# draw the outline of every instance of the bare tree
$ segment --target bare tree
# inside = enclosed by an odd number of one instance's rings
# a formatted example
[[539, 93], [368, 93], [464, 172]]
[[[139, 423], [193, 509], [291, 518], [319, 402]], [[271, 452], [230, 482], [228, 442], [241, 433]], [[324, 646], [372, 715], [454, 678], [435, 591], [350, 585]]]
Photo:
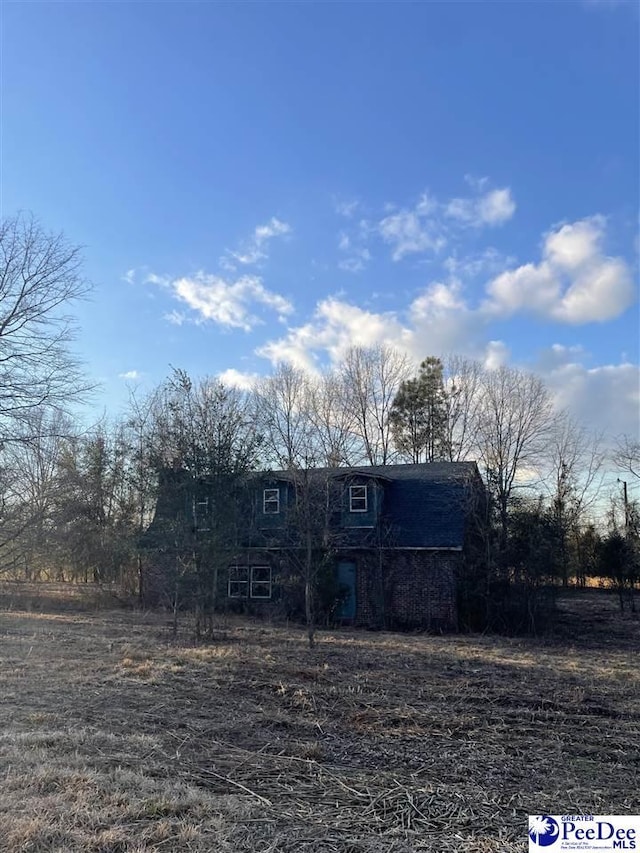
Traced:
[[562, 411], [557, 417], [548, 440], [549, 458], [549, 472], [547, 483], [551, 493], [553, 514], [559, 543], [559, 559], [562, 581], [566, 586], [570, 572], [570, 540], [575, 547], [576, 569], [580, 571], [581, 558], [580, 549], [582, 526], [589, 511], [598, 500], [603, 485], [605, 454], [603, 447], [603, 438], [601, 434], [592, 434], [567, 413]]
[[393, 403], [401, 383], [409, 378], [411, 365], [406, 355], [384, 345], [369, 348], [353, 347], [347, 353], [342, 366], [342, 374], [347, 394], [347, 406], [362, 444], [365, 458], [370, 465], [386, 464], [390, 461], [393, 453], [391, 414]]
[[238, 496], [244, 474], [255, 466], [260, 442], [254, 414], [248, 396], [237, 389], [228, 388], [217, 378], [206, 378], [194, 383], [185, 371], [175, 369], [173, 374], [155, 393], [152, 408], [153, 463], [160, 472], [170, 468], [177, 476], [182, 503], [175, 518], [166, 520], [175, 544], [173, 572], [174, 583], [174, 606], [188, 585], [196, 607], [196, 632], [213, 630], [212, 616], [216, 606], [219, 572], [237, 547], [241, 507]]
[[69, 349], [74, 333], [74, 325], [67, 311], [74, 301], [87, 294], [89, 286], [81, 274], [81, 249], [69, 244], [62, 235], [48, 234], [32, 217], [19, 215], [0, 222], [0, 438], [5, 442], [12, 438], [18, 422], [24, 422], [26, 413], [35, 408], [45, 405], [63, 410], [87, 391], [89, 387], [82, 377], [79, 363]]
[[58, 485], [56, 495], [55, 536], [60, 578], [70, 571], [77, 578], [87, 581], [90, 575], [95, 582], [122, 583], [133, 562], [135, 528], [135, 510], [127, 474], [128, 460], [128, 447], [122, 424], [102, 421], [85, 434], [68, 439], [60, 456], [57, 473]]
[[507, 539], [509, 503], [514, 487], [537, 477], [554, 422], [554, 415], [550, 393], [538, 377], [514, 368], [502, 367], [485, 374], [482, 384], [482, 402], [478, 420], [479, 451], [486, 473], [489, 486], [494, 495], [499, 515], [501, 539], [501, 550], [503, 554]]
[[256, 392], [258, 419], [265, 436], [265, 455], [267, 460], [286, 471], [285, 479], [289, 490], [284, 527], [280, 534], [286, 544], [287, 559], [303, 584], [306, 626], [309, 646], [314, 647], [316, 631], [316, 615], [315, 610], [318, 580], [321, 571], [328, 568], [332, 562], [334, 542], [330, 522], [331, 515], [336, 509], [335, 496], [331, 488], [330, 471], [316, 469], [320, 466], [334, 467], [347, 462], [354, 438], [349, 429], [351, 416], [345, 404], [344, 381], [340, 375], [331, 374], [314, 381], [305, 373], [287, 365], [280, 365], [273, 374], [259, 385]]
[[481, 407], [481, 391], [484, 369], [479, 362], [450, 354], [444, 361], [445, 374], [446, 436], [446, 449], [450, 461], [464, 461], [474, 458], [478, 452], [477, 438], [478, 424]]
[[[149, 395], [141, 396], [132, 388], [124, 420], [123, 427], [128, 447], [129, 462], [128, 467], [128, 477], [135, 508], [137, 538], [138, 542], [151, 521], [156, 502], [159, 474], [154, 451], [158, 444], [157, 429], [155, 415], [158, 404], [159, 389], [154, 389]], [[137, 588], [138, 601], [142, 606], [145, 596], [145, 577], [143, 555], [139, 545], [136, 549]]]
[[184, 370], [174, 369], [172, 375], [151, 395], [151, 423], [148, 434], [153, 445], [153, 463], [158, 469], [170, 466], [184, 470], [196, 477], [240, 473], [253, 463], [257, 451], [258, 439], [253, 413], [250, 409], [250, 401], [246, 394], [238, 389], [225, 386], [218, 378], [207, 377], [195, 382]]
[[359, 459], [359, 442], [355, 430], [355, 422], [347, 404], [348, 397], [344, 379], [338, 372], [327, 372], [309, 384], [309, 418], [320, 463], [330, 467], [355, 464]]
[[304, 588], [305, 620], [309, 647], [314, 648], [317, 626], [316, 606], [318, 579], [323, 571], [333, 571], [335, 555], [339, 533], [332, 528], [331, 518], [340, 504], [330, 472], [326, 469], [300, 468], [289, 471], [290, 495], [285, 524], [282, 534], [289, 564], [301, 578]]
[[305, 372], [288, 364], [278, 364], [272, 375], [262, 380], [258, 385], [255, 393], [256, 399], [257, 417], [265, 440], [264, 449], [268, 462], [284, 469], [306, 468], [316, 463], [319, 452], [312, 429], [311, 412], [311, 392], [309, 378]]
[[628, 435], [622, 435], [617, 439], [615, 449], [613, 455], [613, 461], [617, 469], [625, 473], [629, 473], [635, 478], [640, 480], [640, 441]]
[[41, 574], [52, 570], [55, 559], [52, 546], [55, 530], [55, 512], [59, 489], [58, 467], [66, 441], [74, 432], [71, 420], [64, 413], [42, 406], [26, 411], [12, 433], [13, 440], [5, 444], [2, 453], [2, 468], [5, 491], [3, 495], [3, 508], [0, 520], [0, 567], [18, 571], [28, 580], [38, 580]]

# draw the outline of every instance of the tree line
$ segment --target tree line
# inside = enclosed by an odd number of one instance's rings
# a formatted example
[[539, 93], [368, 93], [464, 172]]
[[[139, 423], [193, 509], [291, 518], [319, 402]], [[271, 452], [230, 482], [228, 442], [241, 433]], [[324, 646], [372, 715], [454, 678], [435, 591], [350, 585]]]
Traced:
[[[149, 393], [132, 392], [124, 414], [83, 429], [70, 407], [85, 402], [91, 391], [72, 352], [73, 326], [67, 307], [86, 293], [79, 250], [57, 235], [47, 234], [34, 220], [20, 216], [3, 222], [0, 238], [0, 569], [13, 577], [87, 580], [120, 584], [144, 598], [144, 560], [138, 542], [152, 519], [162, 472], [171, 469], [224, 484], [249, 471], [280, 469], [298, 473], [317, 468], [476, 460], [489, 493], [486, 552], [488, 570], [495, 581], [536, 591], [552, 582], [585, 584], [590, 576], [608, 576], [619, 590], [621, 606], [631, 599], [638, 572], [638, 507], [626, 492], [608, 504], [608, 524], [596, 523], [594, 511], [602, 515], [604, 475], [614, 470], [631, 483], [638, 480], [640, 447], [632, 437], [620, 437], [615, 452], [606, 452], [604, 439], [556, 408], [550, 393], [539, 376], [507, 365], [490, 370], [478, 362], [458, 356], [427, 356], [417, 368], [405, 354], [386, 346], [351, 347], [339, 364], [313, 374], [282, 363], [247, 392], [227, 386], [215, 377], [193, 378], [178, 368]], [[194, 573], [186, 561], [184, 577]]]

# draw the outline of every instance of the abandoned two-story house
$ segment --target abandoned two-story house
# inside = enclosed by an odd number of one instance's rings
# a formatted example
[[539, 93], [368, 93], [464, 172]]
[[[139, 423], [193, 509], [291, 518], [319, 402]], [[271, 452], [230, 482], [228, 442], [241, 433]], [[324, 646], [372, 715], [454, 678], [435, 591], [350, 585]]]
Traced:
[[218, 480], [190, 478], [184, 471], [167, 471], [162, 478], [154, 520], [142, 541], [151, 561], [181, 546], [201, 560], [216, 560], [216, 606], [291, 616], [299, 610], [305, 582], [313, 582], [321, 611], [335, 621], [366, 627], [415, 628], [449, 631], [458, 629], [458, 590], [471, 561], [478, 559], [478, 543], [484, 511], [485, 491], [475, 463], [431, 463], [250, 473], [222, 486]]

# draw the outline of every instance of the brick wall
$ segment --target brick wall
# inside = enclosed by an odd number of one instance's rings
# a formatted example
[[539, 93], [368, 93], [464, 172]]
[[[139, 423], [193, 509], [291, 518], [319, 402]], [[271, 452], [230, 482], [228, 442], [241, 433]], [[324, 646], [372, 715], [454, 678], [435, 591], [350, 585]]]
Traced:
[[[435, 632], [458, 630], [456, 580], [463, 563], [462, 552], [397, 550], [379, 551], [371, 550], [345, 552], [336, 558], [356, 562], [356, 626], [369, 628], [408, 629], [422, 629]], [[299, 572], [294, 571], [284, 552], [273, 553], [256, 551], [236, 555], [228, 564], [251, 565], [272, 565], [273, 596], [270, 600], [232, 599], [227, 598], [227, 572], [223, 567], [219, 573], [218, 607], [270, 618], [304, 619], [304, 588]], [[167, 554], [159, 554], [145, 560], [145, 603], [152, 605], [169, 606], [173, 594], [170, 559]], [[184, 590], [183, 604], [188, 604], [188, 593]]]
[[458, 627], [456, 593], [456, 577], [462, 564], [463, 557], [461, 552], [441, 551], [395, 551], [382, 552], [382, 561], [377, 554], [360, 553], [355, 558], [357, 569], [357, 607], [356, 624], [367, 627], [411, 629], [418, 628], [434, 631], [455, 631]]

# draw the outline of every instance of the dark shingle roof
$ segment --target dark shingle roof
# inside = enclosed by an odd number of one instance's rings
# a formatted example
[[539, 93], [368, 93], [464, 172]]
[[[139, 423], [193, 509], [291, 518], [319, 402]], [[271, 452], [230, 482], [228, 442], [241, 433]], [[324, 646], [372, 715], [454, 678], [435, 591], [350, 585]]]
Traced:
[[[383, 543], [389, 547], [406, 548], [458, 548], [463, 546], [470, 501], [475, 490], [483, 488], [476, 464], [472, 462], [452, 463], [431, 463], [313, 469], [303, 472], [305, 477], [339, 481], [344, 478], [368, 477], [378, 480], [383, 490], [382, 517]], [[141, 540], [141, 544], [151, 547], [157, 538], [167, 537], [162, 523], [176, 518], [180, 512], [190, 515], [194, 481], [184, 472], [166, 471], [162, 478], [154, 520]], [[246, 474], [247, 483], [264, 484], [276, 481], [294, 482], [301, 474], [287, 470]], [[372, 531], [356, 529], [347, 532], [354, 545], [373, 546]], [[211, 487], [206, 478], [197, 481], [196, 487], [205, 494]]]
[[[390, 532], [389, 545], [402, 548], [457, 548], [463, 546], [465, 529], [473, 486], [482, 486], [475, 462], [439, 462], [430, 463], [314, 469], [312, 475], [337, 479], [364, 476], [379, 479], [384, 486], [383, 519]], [[296, 476], [295, 472], [275, 471], [267, 475], [277, 480], [292, 481]]]
[[417, 548], [461, 547], [464, 542], [465, 525], [468, 513], [469, 490], [478, 473], [475, 463], [425, 463], [421, 464], [388, 466], [380, 472], [392, 481], [385, 488], [383, 512], [395, 529], [396, 544], [400, 547]]

